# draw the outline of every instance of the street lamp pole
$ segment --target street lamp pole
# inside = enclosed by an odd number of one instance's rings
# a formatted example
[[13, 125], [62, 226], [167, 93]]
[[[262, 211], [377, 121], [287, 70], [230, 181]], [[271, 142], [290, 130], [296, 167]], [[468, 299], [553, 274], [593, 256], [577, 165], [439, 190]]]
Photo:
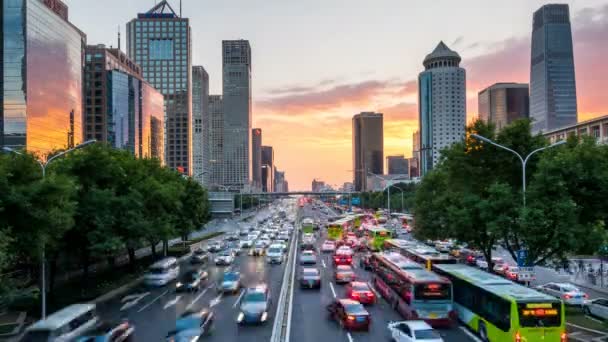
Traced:
[[470, 134], [474, 138], [483, 141], [508, 151], [516, 155], [520, 161], [522, 166], [522, 188], [523, 206], [526, 207], [526, 166], [531, 156], [538, 152], [554, 147], [565, 144], [566, 142], [565, 140], [559, 141], [550, 145], [534, 150], [528, 154], [525, 158], [517, 152], [512, 149], [505, 146], [499, 144], [487, 138], [477, 134]]
[[[46, 267], [45, 250], [46, 248], [44, 240], [42, 243], [41, 260], [41, 285], [42, 291], [41, 306], [41, 318], [44, 319], [46, 318]], [[56, 159], [66, 154], [96, 142], [96, 140], [88, 140], [72, 148], [59, 153], [55, 155], [50, 158], [45, 162], [35, 159], [41, 168], [42, 175], [42, 179], [45, 180], [46, 176], [46, 169], [51, 162]], [[12, 153], [19, 155], [23, 155], [23, 153], [6, 146], [2, 148], [4, 151]]]

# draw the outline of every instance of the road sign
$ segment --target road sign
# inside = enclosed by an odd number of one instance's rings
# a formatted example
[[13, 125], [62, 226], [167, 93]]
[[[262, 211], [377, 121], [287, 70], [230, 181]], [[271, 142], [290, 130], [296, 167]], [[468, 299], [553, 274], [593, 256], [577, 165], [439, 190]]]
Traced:
[[357, 206], [361, 204], [361, 202], [360, 197], [353, 197], [351, 201], [352, 206], [353, 205], [356, 205]]
[[518, 267], [522, 267], [529, 266], [527, 260], [528, 255], [528, 251], [524, 249], [521, 249], [516, 252], [517, 259], [517, 263]]

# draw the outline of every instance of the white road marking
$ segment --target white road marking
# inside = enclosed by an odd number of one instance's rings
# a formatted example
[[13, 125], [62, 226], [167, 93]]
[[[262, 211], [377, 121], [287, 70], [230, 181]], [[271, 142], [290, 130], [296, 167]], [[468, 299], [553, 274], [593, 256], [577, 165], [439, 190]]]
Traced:
[[347, 332], [347, 335], [349, 342], [354, 342], [354, 341], [350, 333], [351, 332]]
[[192, 300], [186, 307], [186, 311], [192, 308], [192, 307], [196, 302], [202, 298], [202, 297], [211, 287], [210, 285], [209, 287], [205, 289]]
[[167, 310], [166, 309], [177, 304], [181, 298], [181, 296], [176, 296], [174, 299], [168, 302], [164, 305], [163, 310]]
[[120, 311], [122, 311], [132, 307], [138, 303], [139, 301], [145, 297], [150, 294], [150, 292], [146, 292], [146, 293], [139, 294], [126, 296], [126, 297], [122, 299], [122, 302], [129, 301], [123, 305], [120, 309]]
[[579, 329], [588, 331], [599, 334], [605, 335], [607, 333], [605, 332], [604, 332], [588, 328], [584, 327], [575, 324], [569, 323], [567, 323], [565, 324]]
[[215, 298], [211, 300], [209, 305], [210, 307], [211, 308], [219, 304], [221, 301], [223, 294], [222, 292], [220, 295], [219, 295]]
[[326, 264], [324, 259], [322, 259], [322, 264], [323, 268], [326, 268]]
[[328, 283], [330, 284], [330, 288], [332, 292], [334, 298], [336, 298], [336, 293], [332, 282]]
[[234, 309], [240, 301], [245, 292], [245, 291], [246, 290], [242, 289], [238, 297], [234, 303], [233, 306]]
[[603, 323], [603, 322], [591, 316], [587, 315], [585, 315], [585, 317], [594, 321], [598, 323]]
[[147, 304], [142, 307], [137, 311], [138, 313], [144, 310], [151, 305], [156, 301], [165, 295], [169, 292], [169, 290], [165, 290], [162, 294], [157, 297]]
[[122, 298], [121, 301], [122, 302], [131, 301], [131, 300], [136, 298], [143, 297], [149, 294], [149, 292], [144, 292], [146, 293], [139, 293], [128, 295]]
[[462, 326], [459, 327], [459, 328], [472, 339], [477, 342], [482, 342], [480, 338], [479, 338], [475, 335], [469, 331], [469, 330]]

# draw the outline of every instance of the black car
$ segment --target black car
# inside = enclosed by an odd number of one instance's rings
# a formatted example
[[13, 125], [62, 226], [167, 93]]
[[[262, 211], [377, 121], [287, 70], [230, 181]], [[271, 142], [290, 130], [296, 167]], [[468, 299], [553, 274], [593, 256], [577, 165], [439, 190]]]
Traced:
[[321, 289], [321, 279], [319, 270], [317, 268], [309, 267], [303, 267], [300, 272], [299, 278], [300, 282], [300, 288], [316, 288]]
[[196, 249], [193, 253], [190, 260], [191, 264], [206, 264], [208, 263], [210, 258], [209, 253], [202, 249]]
[[185, 273], [176, 284], [176, 291], [197, 291], [201, 290], [204, 284], [208, 278], [208, 272], [198, 269], [196, 270], [191, 270]]
[[201, 336], [208, 335], [212, 329], [214, 318], [213, 312], [208, 309], [204, 309], [202, 310], [187, 310], [176, 320], [175, 329], [168, 333], [166, 341], [171, 342], [192, 341], [196, 340]]

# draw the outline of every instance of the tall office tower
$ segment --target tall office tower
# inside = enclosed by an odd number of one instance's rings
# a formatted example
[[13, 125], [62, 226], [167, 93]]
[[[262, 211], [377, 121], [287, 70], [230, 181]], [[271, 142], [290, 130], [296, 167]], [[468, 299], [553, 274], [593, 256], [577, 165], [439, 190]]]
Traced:
[[251, 77], [251, 49], [248, 40], [222, 40], [224, 121], [224, 160], [223, 164], [225, 171], [224, 185], [235, 186], [242, 188], [251, 183], [252, 175], [251, 167], [252, 163], [251, 142], [251, 124], [252, 120], [251, 103], [252, 98]]
[[184, 174], [192, 175], [192, 107], [191, 98], [192, 94], [191, 83], [191, 37], [189, 19], [178, 16], [167, 2], [163, 0], [147, 12], [138, 14], [136, 18], [127, 23], [127, 49], [129, 57], [142, 67], [144, 78], [163, 94], [165, 99], [165, 161], [168, 166]]
[[17, 149], [26, 149], [44, 159], [52, 151], [74, 146], [83, 140], [82, 110], [83, 106], [83, 60], [86, 35], [69, 22], [67, 6], [59, 0], [12, 0], [2, 2], [2, 23], [0, 27], [2, 42], [0, 46], [0, 78], [2, 83], [0, 115], [0, 147], [4, 146]]
[[314, 192], [319, 192], [324, 188], [326, 187], [326, 183], [325, 182], [321, 180], [313, 179], [311, 186], [311, 191]]
[[396, 155], [392, 156], [386, 156], [387, 162], [387, 168], [388, 170], [387, 175], [409, 175], [409, 168], [408, 159], [405, 158], [404, 155]]
[[449, 49], [444, 43], [440, 42], [432, 53], [428, 54], [422, 62], [426, 70], [419, 74], [419, 121], [420, 143], [420, 175], [423, 176], [433, 168], [439, 160], [441, 150], [464, 138], [466, 119], [466, 74], [465, 69], [458, 67], [461, 59], [458, 53]]
[[480, 119], [489, 122], [494, 123], [498, 132], [512, 122], [518, 119], [529, 117], [529, 89], [528, 84], [516, 83], [497, 83], [484, 89], [478, 93], [478, 114]]
[[192, 170], [193, 176], [199, 183], [203, 184], [209, 171], [204, 168], [204, 160], [208, 153], [208, 145], [207, 147], [204, 140], [205, 120], [208, 116], [209, 79], [209, 76], [203, 66], [192, 66], [192, 121], [194, 125], [192, 129], [192, 144], [193, 166]]
[[209, 142], [209, 159], [205, 161], [208, 163], [204, 168], [209, 171], [209, 187], [216, 187], [223, 184], [223, 139], [224, 130], [223, 129], [224, 120], [223, 115], [223, 100], [221, 95], [210, 95], [208, 100], [209, 104], [209, 130], [204, 132], [208, 133], [208, 137], [204, 140]]
[[363, 112], [352, 117], [352, 143], [354, 184], [356, 191], [363, 191], [367, 190], [367, 179], [370, 173], [378, 175], [383, 174], [384, 167], [383, 138], [383, 113]]
[[285, 183], [285, 171], [279, 171], [275, 166], [275, 177], [274, 181], [275, 183], [274, 188], [274, 192], [286, 192]]
[[262, 142], [262, 130], [259, 128], [254, 128], [252, 131], [252, 176], [253, 186], [257, 188], [261, 188], [262, 182], [261, 176], [262, 174], [261, 164], [262, 160], [261, 154]]
[[261, 146], [261, 154], [262, 190], [264, 192], [274, 192], [274, 151], [272, 146]]
[[419, 171], [420, 167], [420, 135], [417, 129], [412, 136], [412, 158], [409, 159], [409, 171], [410, 177], [419, 177], [420, 175]]
[[572, 38], [569, 14], [569, 8], [567, 4], [550, 4], [543, 6], [534, 13], [533, 20], [531, 55], [530, 96], [530, 116], [533, 120], [532, 125], [532, 132], [549, 131], [577, 123], [577, 102]]

